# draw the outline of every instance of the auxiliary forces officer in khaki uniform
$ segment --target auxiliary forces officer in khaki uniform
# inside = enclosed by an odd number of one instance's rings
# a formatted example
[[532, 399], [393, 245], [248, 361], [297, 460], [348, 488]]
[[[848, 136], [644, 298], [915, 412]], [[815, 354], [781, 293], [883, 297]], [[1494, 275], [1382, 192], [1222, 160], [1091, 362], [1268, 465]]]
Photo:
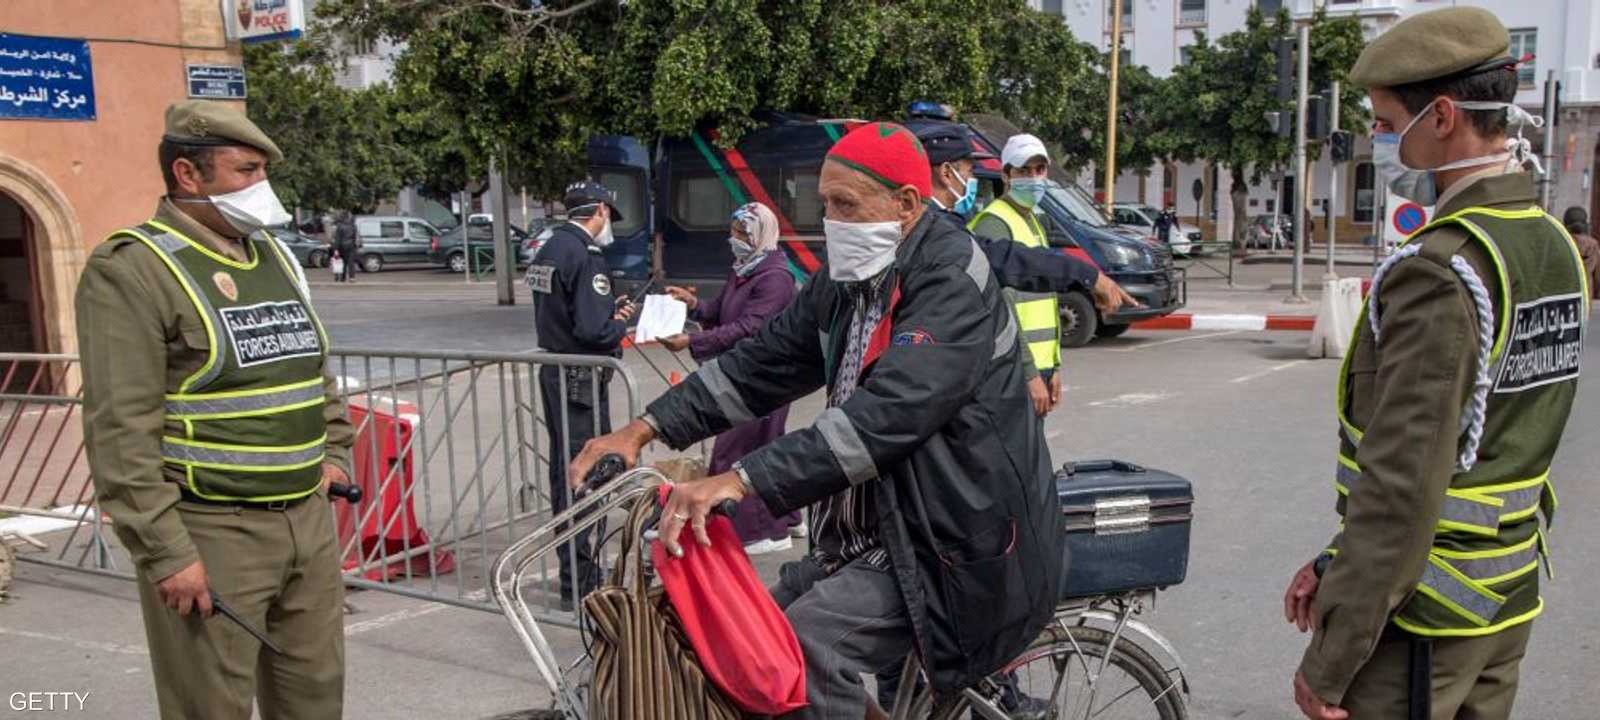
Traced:
[[[265, 718], [338, 718], [342, 711], [343, 679], [342, 585], [327, 482], [348, 482], [352, 430], [327, 369], [327, 338], [288, 255], [260, 228], [290, 220], [267, 183], [266, 166], [283, 158], [276, 145], [243, 115], [223, 104], [192, 100], [169, 107], [159, 155], [167, 192], [150, 221], [118, 231], [94, 250], [78, 286], [76, 305], [83, 374], [87, 454], [101, 508], [111, 516], [116, 533], [133, 557], [162, 718], [249, 719], [254, 698]], [[211, 592], [284, 650], [277, 655], [238, 626], [212, 614]]]
[[1535, 205], [1532, 178], [1520, 170], [1531, 154], [1519, 127], [1531, 119], [1511, 103], [1517, 90], [1516, 61], [1508, 56], [1508, 33], [1494, 15], [1477, 8], [1451, 8], [1412, 16], [1370, 43], [1351, 72], [1351, 80], [1369, 91], [1375, 116], [1373, 159], [1393, 192], [1422, 205], [1435, 205], [1434, 218], [1379, 268], [1338, 384], [1339, 454], [1335, 474], [1342, 529], [1319, 558], [1298, 572], [1284, 599], [1289, 620], [1315, 633], [1293, 682], [1298, 706], [1309, 718], [1415, 718], [1491, 720], [1509, 718], [1532, 622], [1542, 609], [1537, 575], [1556, 498], [1549, 471], [1575, 396], [1588, 300], [1577, 250], [1561, 225]]

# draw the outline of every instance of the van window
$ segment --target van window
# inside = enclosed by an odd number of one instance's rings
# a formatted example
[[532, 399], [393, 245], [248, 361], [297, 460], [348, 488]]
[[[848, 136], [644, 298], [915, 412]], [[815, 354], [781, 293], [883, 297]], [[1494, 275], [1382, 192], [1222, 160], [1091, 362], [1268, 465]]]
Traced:
[[672, 220], [690, 230], [707, 230], [728, 227], [733, 212], [736, 208], [733, 198], [716, 174], [678, 174], [672, 178], [670, 193], [673, 199]]
[[411, 240], [423, 242], [430, 242], [434, 234], [432, 228], [420, 222], [409, 223], [409, 236]]
[[388, 221], [366, 220], [357, 222], [358, 234], [364, 237], [380, 237], [386, 239], [398, 239], [404, 237], [404, 221]]
[[613, 222], [613, 233], [620, 236], [631, 235], [644, 227], [647, 213], [645, 206], [645, 190], [642, 174], [632, 170], [603, 169], [595, 171], [595, 179], [616, 195], [617, 207], [624, 218], [623, 222]]
[[820, 168], [785, 168], [782, 173], [782, 209], [797, 232], [810, 233], [822, 233], [824, 208], [818, 192]]

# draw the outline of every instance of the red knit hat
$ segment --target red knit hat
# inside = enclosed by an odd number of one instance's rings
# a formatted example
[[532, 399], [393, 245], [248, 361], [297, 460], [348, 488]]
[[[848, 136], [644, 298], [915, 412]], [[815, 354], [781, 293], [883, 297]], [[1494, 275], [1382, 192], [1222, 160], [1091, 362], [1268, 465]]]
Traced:
[[931, 176], [926, 152], [917, 137], [906, 127], [891, 122], [873, 122], [858, 127], [841, 138], [829, 151], [826, 158], [862, 173], [892, 190], [908, 185], [915, 187], [922, 198], [931, 197]]

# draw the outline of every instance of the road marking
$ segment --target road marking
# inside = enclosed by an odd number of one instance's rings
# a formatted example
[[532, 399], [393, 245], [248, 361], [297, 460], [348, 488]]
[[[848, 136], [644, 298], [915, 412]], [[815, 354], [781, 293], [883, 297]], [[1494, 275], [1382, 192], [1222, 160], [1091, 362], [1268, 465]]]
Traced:
[[1128, 353], [1166, 345], [1203, 339], [1233, 335], [1245, 332], [1244, 330], [1230, 330], [1226, 331], [1186, 336], [1151, 343], [1141, 344], [1133, 347], [1109, 349], [1109, 352]]
[[0, 634], [67, 644], [86, 650], [96, 650], [113, 653], [144, 656], [149, 654], [146, 648], [99, 641], [82, 640], [69, 637], [23, 630], [8, 628], [0, 626]]
[[1265, 377], [1278, 372], [1310, 362], [1310, 360], [1297, 360], [1274, 366], [1258, 372], [1249, 374], [1230, 380], [1230, 383], [1238, 384], [1248, 382]]
[[[422, 606], [395, 611], [371, 619], [349, 624], [345, 628], [345, 636], [348, 637], [422, 617], [453, 607], [444, 603], [428, 603]], [[487, 592], [482, 589], [464, 594], [463, 599], [479, 602], [487, 598]]]
[[1175, 393], [1156, 392], [1154, 393], [1128, 393], [1104, 400], [1087, 403], [1088, 407], [1110, 407], [1114, 408], [1138, 406], [1162, 401], [1174, 397]]
[[1252, 331], [1265, 331], [1267, 324], [1267, 317], [1263, 315], [1195, 315], [1192, 321], [1191, 330], [1229, 330]]

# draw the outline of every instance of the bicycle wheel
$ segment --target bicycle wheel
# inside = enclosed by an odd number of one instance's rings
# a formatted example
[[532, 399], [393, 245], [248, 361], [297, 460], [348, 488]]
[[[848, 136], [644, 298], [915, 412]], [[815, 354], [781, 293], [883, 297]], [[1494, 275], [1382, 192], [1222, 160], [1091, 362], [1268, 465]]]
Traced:
[[[1108, 660], [1105, 656], [1113, 634], [1098, 628], [1080, 626], [1068, 628], [1048, 627], [1004, 672], [1011, 673], [1013, 688], [989, 680], [968, 693], [950, 713], [939, 716], [951, 718], [980, 718], [994, 715], [994, 709], [1014, 720], [1146, 720], [1185, 720], [1187, 714], [1178, 680], [1148, 653], [1125, 636], [1117, 640]], [[986, 707], [973, 707], [981, 701]]]

